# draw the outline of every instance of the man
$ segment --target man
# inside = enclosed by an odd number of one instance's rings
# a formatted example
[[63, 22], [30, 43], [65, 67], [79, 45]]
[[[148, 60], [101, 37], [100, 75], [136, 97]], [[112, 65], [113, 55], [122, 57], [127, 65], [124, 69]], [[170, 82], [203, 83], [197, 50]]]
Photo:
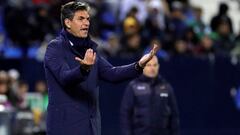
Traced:
[[131, 82], [128, 86], [126, 90], [122, 101], [121, 112], [121, 123], [123, 135], [179, 135], [179, 121], [177, 107], [173, 91], [171, 86], [160, 76], [158, 76], [159, 70], [159, 65], [158, 60], [155, 55], [147, 64], [143, 71], [143, 75], [136, 79]]
[[49, 102], [47, 120], [47, 135], [100, 135], [100, 118], [98, 102], [98, 98], [99, 80], [104, 80], [113, 82], [117, 82], [136, 77], [141, 74], [142, 71], [147, 62], [151, 59], [158, 49], [157, 44], [149, 54], [143, 56], [138, 62], [128, 65], [118, 67], [114, 67], [104, 59], [96, 53], [96, 43], [92, 41], [88, 33], [90, 24], [89, 19], [89, 7], [86, 3], [78, 2], [70, 2], [62, 6], [61, 13], [61, 18], [63, 29], [60, 35], [55, 39], [50, 42], [47, 48], [44, 61], [46, 77], [48, 86]]

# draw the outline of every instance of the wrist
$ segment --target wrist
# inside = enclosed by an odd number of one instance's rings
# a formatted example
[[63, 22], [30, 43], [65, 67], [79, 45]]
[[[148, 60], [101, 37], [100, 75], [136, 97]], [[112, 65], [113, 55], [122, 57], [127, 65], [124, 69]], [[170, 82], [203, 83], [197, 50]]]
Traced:
[[135, 69], [140, 72], [142, 72], [144, 68], [145, 67], [140, 66], [139, 62], [136, 62], [135, 65]]
[[90, 68], [87, 68], [83, 66], [80, 66], [81, 73], [84, 75], [86, 75], [90, 72]]

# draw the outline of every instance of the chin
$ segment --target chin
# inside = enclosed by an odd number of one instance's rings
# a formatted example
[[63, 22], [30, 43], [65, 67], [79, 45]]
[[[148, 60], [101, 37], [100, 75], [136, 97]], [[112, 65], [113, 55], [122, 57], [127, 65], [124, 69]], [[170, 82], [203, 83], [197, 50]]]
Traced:
[[155, 78], [155, 76], [153, 75], [147, 75], [147, 77], [151, 78]]
[[152, 77], [150, 78], [156, 78], [158, 76], [155, 74], [150, 76]]
[[89, 35], [85, 34], [87, 35], [82, 35], [79, 37], [84, 38], [85, 38]]

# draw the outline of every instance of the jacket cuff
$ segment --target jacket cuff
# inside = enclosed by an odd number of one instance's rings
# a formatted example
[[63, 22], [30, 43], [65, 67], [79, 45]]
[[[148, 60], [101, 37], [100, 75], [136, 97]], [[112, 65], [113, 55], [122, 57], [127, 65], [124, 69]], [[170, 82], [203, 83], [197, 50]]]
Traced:
[[80, 70], [82, 75], [85, 76], [87, 76], [89, 74], [90, 70], [88, 70], [88, 71], [84, 69], [80, 66]]
[[137, 72], [142, 73], [144, 68], [141, 67], [137, 61], [134, 66], [135, 66], [135, 70], [137, 70]]

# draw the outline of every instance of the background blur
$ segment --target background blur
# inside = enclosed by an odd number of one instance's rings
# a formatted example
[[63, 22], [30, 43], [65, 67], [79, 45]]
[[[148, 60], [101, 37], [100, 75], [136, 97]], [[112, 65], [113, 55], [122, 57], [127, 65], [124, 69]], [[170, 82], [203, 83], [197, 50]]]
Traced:
[[[162, 47], [157, 55], [160, 62], [160, 73], [173, 85], [179, 105], [181, 130], [182, 135], [240, 135], [240, 31], [240, 0], [128, 0], [89, 0], [91, 7], [91, 37], [99, 44], [98, 51], [115, 66], [124, 64], [128, 64], [139, 59], [142, 55], [150, 49], [152, 43], [157, 43]], [[60, 16], [60, 6], [70, 0], [0, 0], [0, 135], [44, 135], [46, 127], [45, 125], [46, 109], [48, 102], [47, 90], [44, 73], [43, 64], [43, 60], [47, 44], [52, 39], [61, 31]], [[102, 117], [102, 135], [120, 135], [119, 116], [119, 109], [122, 96], [128, 81], [118, 84], [112, 84], [105, 82], [101, 82], [100, 102]]]

